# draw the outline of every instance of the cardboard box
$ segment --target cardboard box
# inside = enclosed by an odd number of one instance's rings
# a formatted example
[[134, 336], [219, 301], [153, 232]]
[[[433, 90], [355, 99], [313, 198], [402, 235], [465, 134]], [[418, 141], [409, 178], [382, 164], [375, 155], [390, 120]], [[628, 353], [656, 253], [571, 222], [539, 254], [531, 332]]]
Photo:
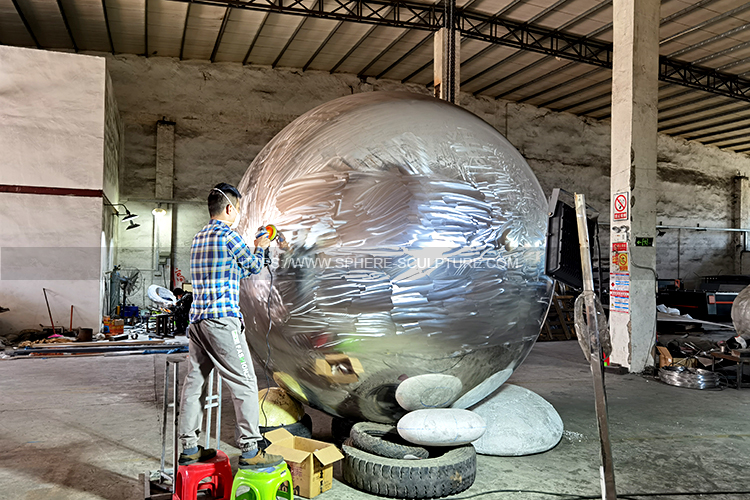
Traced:
[[358, 359], [347, 356], [343, 354], [330, 354], [322, 358], [315, 359], [315, 372], [329, 379], [331, 382], [339, 384], [348, 384], [357, 382], [359, 379], [359, 374], [363, 373], [364, 369]]
[[656, 348], [659, 354], [659, 368], [666, 366], [675, 366], [696, 367], [696, 359], [692, 358], [673, 358], [671, 354], [666, 347], [658, 346]]
[[267, 449], [268, 453], [283, 456], [288, 466], [292, 476], [294, 494], [307, 498], [312, 498], [332, 488], [333, 470], [333, 463], [344, 458], [341, 452], [332, 444], [305, 438], [294, 436], [285, 429], [280, 428], [266, 433], [265, 437], [272, 443]]

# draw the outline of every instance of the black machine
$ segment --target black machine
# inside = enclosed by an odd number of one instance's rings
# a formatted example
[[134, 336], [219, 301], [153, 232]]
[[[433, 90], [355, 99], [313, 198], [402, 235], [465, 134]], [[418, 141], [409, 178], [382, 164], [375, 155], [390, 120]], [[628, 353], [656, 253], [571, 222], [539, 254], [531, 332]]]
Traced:
[[[549, 220], [547, 238], [546, 260], [545, 271], [547, 275], [577, 290], [581, 290], [583, 285], [579, 238], [576, 217], [575, 203], [573, 194], [556, 187], [552, 192], [549, 203]], [[598, 231], [598, 212], [587, 204], [587, 224], [590, 242], [597, 242], [591, 246], [592, 261], [597, 262], [595, 269], [598, 273], [598, 282], [602, 284], [601, 252], [599, 248]], [[598, 255], [593, 255], [593, 250], [596, 245]], [[599, 285], [600, 295], [602, 287]]]

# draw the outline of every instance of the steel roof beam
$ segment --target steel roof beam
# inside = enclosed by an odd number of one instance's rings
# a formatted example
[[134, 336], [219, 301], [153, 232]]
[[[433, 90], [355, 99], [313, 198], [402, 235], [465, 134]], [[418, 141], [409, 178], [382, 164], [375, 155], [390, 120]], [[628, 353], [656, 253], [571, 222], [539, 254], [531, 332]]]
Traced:
[[[677, 57], [684, 54], [713, 43], [745, 30], [750, 27], [750, 23], [746, 23], [746, 24], [739, 26], [728, 31], [714, 36], [692, 45], [681, 49], [667, 55], [670, 58]], [[697, 61], [693, 61], [693, 64], [701, 64]], [[750, 1], [747, 5], [750, 6]]]
[[268, 19], [270, 12], [267, 12], [263, 19], [250, 44], [242, 63], [244, 65], [246, 65], [248, 61], [252, 51]]
[[750, 2], [714, 17], [707, 20], [661, 40], [659, 45], [663, 45], [676, 39], [715, 23], [742, 12], [750, 8]]
[[[710, 60], [730, 54], [738, 50], [744, 49], [750, 46], [750, 41], [748, 41], [720, 51], [709, 55], [692, 62], [694, 63], [699, 65]], [[726, 65], [716, 69], [722, 70]], [[740, 63], [741, 61], [735, 61]], [[735, 65], [737, 64], [731, 63]]]
[[605, 97], [610, 96], [611, 99], [611, 89], [610, 91], [597, 95], [576, 103], [567, 106], [562, 108], [557, 108], [556, 111], [564, 112], [589, 103], [597, 101]]
[[[731, 120], [726, 120], [718, 123], [712, 124], [708, 124], [695, 127], [686, 130], [674, 132], [666, 132], [666, 130], [671, 130], [678, 129], [685, 126], [694, 124], [699, 123], [704, 120], [699, 119], [691, 122], [684, 123], [678, 126], [667, 127], [658, 131], [663, 132], [669, 134], [679, 134], [681, 135], [686, 134], [690, 134], [696, 132], [734, 124], [739, 120], [736, 118]], [[729, 113], [724, 113], [723, 116], [726, 116], [733, 113], [731, 112]]]
[[220, 27], [210, 58], [210, 62], [214, 62], [227, 25], [231, 11], [231, 7], [227, 7], [224, 14]]
[[578, 114], [583, 115], [587, 115], [595, 113], [611, 107], [611, 99], [610, 102], [608, 102], [602, 105], [600, 105], [594, 108], [590, 109], [577, 113]]
[[304, 25], [308, 18], [303, 18], [298, 24], [295, 30], [292, 34], [287, 41], [285, 45], [281, 50], [277, 57], [272, 64], [272, 68], [275, 68], [282, 58], [286, 51], [289, 47], [297, 35]]
[[[750, 141], [750, 137], [746, 136], [741, 139], [731, 141], [728, 143], [721, 146], [719, 147], [725, 148], [729, 148], [734, 147], [741, 146], [749, 142]], [[718, 141], [721, 142], [725, 142], [723, 141]]]
[[17, 13], [37, 48], [40, 49], [42, 48], [32, 29], [18, 3], [17, 0], [11, 0], [15, 8]]
[[[692, 100], [675, 104], [659, 109], [659, 113], [665, 113], [672, 110], [679, 109], [698, 103], [720, 97], [720, 96], [712, 94], [708, 94]], [[687, 94], [695, 93], [696, 91], [691, 89], [674, 95], [664, 99], [664, 101], [674, 97], [680, 97]], [[662, 101], [660, 99], [660, 104]]]
[[[690, 116], [707, 111], [715, 110], [730, 105], [736, 105], [737, 103], [733, 101], [728, 101], [721, 104], [704, 106], [704, 107], [688, 111], [668, 117], [658, 119], [661, 123], [666, 122]], [[701, 121], [709, 120], [715, 117], [719, 117], [724, 116], [724, 112], [700, 118]], [[667, 126], [666, 128], [678, 127], [682, 125], [675, 125]]]
[[[712, 132], [708, 132], [691, 137], [690, 140], [699, 140], [704, 138], [709, 137], [750, 129], [750, 124], [740, 126], [731, 128]], [[700, 141], [706, 144], [711, 144], [716, 142], [720, 142], [744, 136], [745, 134], [737, 135], [720, 139], [715, 139], [707, 141]], [[685, 135], [681, 133], [680, 135]]]
[[179, 58], [181, 60], [183, 60], [184, 49], [186, 38], [186, 34], [190, 12], [192, 4], [188, 3], [183, 29], [183, 32], [181, 42]]
[[[456, 15], [456, 26], [464, 37], [558, 57], [610, 69], [612, 65], [612, 44], [539, 26], [534, 26], [484, 14], [459, 10]], [[245, 9], [365, 23], [423, 30], [436, 31], [443, 26], [443, 10], [435, 5], [410, 3], [402, 1], [366, 0], [320, 0], [315, 8], [308, 7], [297, 0], [287, 3], [281, 1], [270, 3], [266, 0], [175, 0], [212, 5], [232, 6]], [[659, 80], [750, 102], [750, 81], [741, 77], [665, 57], [659, 57]], [[740, 8], [750, 8], [750, 3]]]
[[108, 16], [106, 5], [106, 0], [101, 0], [106, 28], [111, 49], [112, 54], [115, 55], [115, 50], [112, 37]]
[[[572, 19], [556, 29], [558, 31], [563, 31], [587, 18], [587, 17], [596, 13], [612, 4], [612, 0], [605, 0], [576, 17]], [[478, 91], [474, 92], [475, 96], [480, 93], [504, 82], [528, 70], [538, 66], [547, 61], [551, 60], [553, 56], [546, 56], [531, 64], [522, 68], [483, 88]], [[552, 6], [526, 22], [531, 23], [543, 17], [549, 12], [551, 8], [557, 6], [561, 1]], [[510, 93], [518, 89], [516, 86]], [[495, 96], [496, 100], [501, 97]]]
[[70, 39], [73, 45], [75, 52], [79, 52], [79, 49], [74, 38], [70, 25], [61, 0], [57, 0], [57, 4], [66, 29]]
[[144, 55], [147, 59], [149, 56], [148, 30], [148, 0], [144, 0]]

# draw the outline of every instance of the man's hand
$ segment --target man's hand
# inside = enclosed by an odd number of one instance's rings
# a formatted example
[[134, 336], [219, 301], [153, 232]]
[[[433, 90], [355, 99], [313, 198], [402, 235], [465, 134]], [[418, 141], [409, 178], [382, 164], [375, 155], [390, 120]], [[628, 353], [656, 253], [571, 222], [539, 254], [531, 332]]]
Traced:
[[256, 248], [268, 249], [269, 248], [271, 243], [267, 236], [261, 236], [256, 239], [254, 243]]

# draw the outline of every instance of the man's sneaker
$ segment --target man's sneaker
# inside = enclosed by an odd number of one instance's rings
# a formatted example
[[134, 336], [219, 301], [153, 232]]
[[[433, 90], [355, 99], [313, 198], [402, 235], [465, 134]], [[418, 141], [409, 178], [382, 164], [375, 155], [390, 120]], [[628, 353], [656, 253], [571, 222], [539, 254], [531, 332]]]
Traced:
[[194, 463], [208, 461], [216, 456], [216, 450], [211, 448], [205, 449], [199, 445], [196, 453], [188, 455], [184, 453], [181, 453], [179, 458], [178, 463], [181, 466], [189, 465]]
[[239, 469], [261, 469], [270, 467], [274, 467], [281, 464], [284, 460], [282, 456], [267, 453], [262, 449], [254, 458], [239, 458]]

